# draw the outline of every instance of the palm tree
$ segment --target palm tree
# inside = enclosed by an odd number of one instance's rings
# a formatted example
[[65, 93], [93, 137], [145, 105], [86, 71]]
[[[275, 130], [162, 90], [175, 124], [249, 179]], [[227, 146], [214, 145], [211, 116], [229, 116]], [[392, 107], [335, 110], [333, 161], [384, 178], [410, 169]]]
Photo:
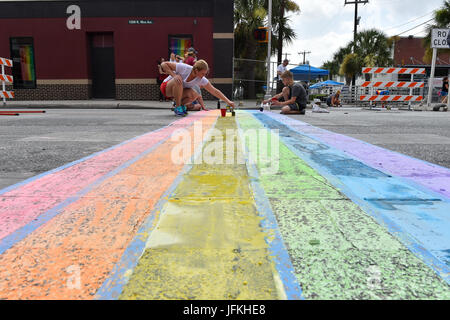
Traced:
[[[358, 69], [354, 75], [360, 75], [364, 66], [374, 66], [378, 65], [380, 66], [391, 65], [393, 62], [391, 56], [391, 50], [393, 41], [386, 36], [383, 32], [375, 29], [369, 29], [358, 33], [356, 37], [356, 45], [355, 52], [356, 56], [352, 56], [351, 59], [352, 64], [358, 61]], [[329, 73], [335, 74], [336, 69], [340, 70], [344, 61], [353, 51], [354, 42], [350, 41], [346, 46], [341, 48], [334, 54], [333, 59], [327, 66], [332, 67], [333, 72]], [[350, 63], [350, 60], [345, 63]]]
[[[425, 54], [423, 58], [423, 62], [430, 63], [432, 59], [431, 37], [432, 29], [439, 28], [448, 28], [450, 25], [450, 1], [446, 0], [441, 8], [434, 12], [434, 23], [427, 26], [427, 35], [423, 41], [423, 45], [425, 49]], [[449, 52], [449, 49], [438, 49], [437, 53]]]
[[[234, 16], [235, 34], [235, 57], [240, 58], [256, 60], [267, 60], [267, 46], [259, 43], [254, 39], [253, 32], [259, 27], [266, 25], [267, 21], [267, 16], [268, 0], [235, 0]], [[274, 9], [272, 18], [273, 22], [271, 53], [273, 54], [278, 46], [278, 53], [281, 58], [283, 43], [288, 43], [295, 39], [296, 35], [292, 28], [289, 27], [289, 18], [284, 16], [280, 16], [281, 11]], [[245, 62], [239, 70], [246, 80], [265, 80], [265, 76], [267, 72], [266, 65], [261, 63]], [[293, 0], [273, 0], [273, 8], [279, 8], [279, 5], [283, 4], [284, 8], [283, 12], [299, 12], [299, 7]], [[254, 97], [255, 93], [255, 88], [254, 83], [245, 82], [245, 92], [247, 97]]]
[[383, 66], [391, 65], [393, 62], [391, 56], [391, 49], [389, 45], [388, 37], [382, 32], [375, 29], [369, 29], [358, 33], [356, 39], [356, 48], [355, 52], [361, 57], [362, 61], [366, 60], [366, 62], [376, 65]]
[[[300, 12], [300, 8], [297, 3], [291, 0], [274, 0], [273, 3], [274, 11], [273, 18], [274, 32], [278, 36], [274, 37], [274, 42], [277, 46], [277, 64], [280, 64], [282, 60], [283, 44], [290, 44], [297, 36], [293, 29], [289, 25], [290, 19], [285, 14], [289, 12], [296, 13]], [[266, 7], [269, 5], [267, 3]]]
[[[264, 6], [264, 0], [236, 0], [234, 4], [235, 46], [235, 58], [241, 58], [255, 60], [264, 60], [267, 55], [262, 48], [267, 46], [261, 46], [254, 38], [253, 33], [255, 29], [264, 25], [264, 20], [268, 14]], [[239, 76], [243, 77], [247, 80], [255, 81], [255, 76], [257, 73], [257, 69], [265, 66], [258, 66], [253, 62], [247, 61], [234, 68], [239, 72]], [[247, 97], [255, 97], [255, 82], [244, 82], [244, 91]]]
[[329, 71], [329, 74], [328, 79], [332, 80], [333, 75], [337, 75], [339, 74], [340, 64], [337, 63], [337, 61], [333, 60], [329, 61], [327, 61], [319, 68], [324, 69]]
[[354, 76], [361, 72], [361, 57], [356, 53], [351, 53], [347, 55], [346, 55], [341, 65], [340, 70], [340, 74], [345, 76], [346, 80], [346, 85], [350, 85], [351, 82], [353, 77]]

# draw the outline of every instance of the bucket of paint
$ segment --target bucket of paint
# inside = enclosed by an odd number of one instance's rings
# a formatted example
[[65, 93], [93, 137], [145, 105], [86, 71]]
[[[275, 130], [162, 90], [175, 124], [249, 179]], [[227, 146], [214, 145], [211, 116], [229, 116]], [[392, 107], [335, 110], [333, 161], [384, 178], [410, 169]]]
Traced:
[[222, 117], [226, 117], [226, 113], [227, 109], [226, 108], [222, 108], [220, 109], [221, 111], [221, 115]]

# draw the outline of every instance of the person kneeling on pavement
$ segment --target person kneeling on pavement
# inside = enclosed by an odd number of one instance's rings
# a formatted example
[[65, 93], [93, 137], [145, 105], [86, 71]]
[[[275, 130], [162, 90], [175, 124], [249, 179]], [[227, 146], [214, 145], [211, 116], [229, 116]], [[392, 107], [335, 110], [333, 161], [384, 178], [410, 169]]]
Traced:
[[306, 110], [307, 100], [307, 94], [305, 88], [299, 83], [295, 83], [294, 81], [292, 72], [288, 71], [284, 71], [281, 76], [282, 81], [285, 87], [281, 90], [283, 91], [270, 99], [262, 102], [267, 103], [272, 102], [272, 106], [282, 106], [281, 114], [300, 114], [304, 115]]

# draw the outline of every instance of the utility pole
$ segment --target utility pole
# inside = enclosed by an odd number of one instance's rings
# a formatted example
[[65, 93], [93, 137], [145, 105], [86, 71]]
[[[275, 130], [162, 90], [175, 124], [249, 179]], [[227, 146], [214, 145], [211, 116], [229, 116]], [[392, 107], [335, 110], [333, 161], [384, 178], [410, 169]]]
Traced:
[[[344, 6], [348, 4], [354, 4], [355, 6], [354, 28], [354, 40], [353, 53], [355, 53], [357, 30], [357, 26], [359, 25], [358, 8], [358, 4], [364, 4], [364, 5], [370, 1], [367, 0], [345, 0], [345, 2]], [[353, 75], [352, 84], [354, 87], [355, 85], [356, 77], [354, 76]]]
[[292, 55], [289, 53], [284, 53], [285, 57], [285, 60], [288, 60], [288, 55]]
[[[284, 32], [283, 23], [280, 23], [279, 26], [278, 40], [277, 47], [277, 65], [281, 64], [282, 62], [283, 40], [284, 36]], [[285, 4], [286, 0], [280, 0], [279, 3], [279, 11], [280, 20], [281, 22], [284, 18], [285, 12]]]
[[303, 55], [303, 64], [307, 63], [306, 62], [306, 54], [310, 54], [312, 52], [308, 51], [304, 51], [302, 52], [298, 52], [299, 55]]
[[271, 58], [271, 51], [272, 31], [272, 0], [269, 0], [268, 3], [268, 43], [267, 64], [267, 76], [266, 83], [267, 87], [266, 90], [266, 94], [264, 98], [266, 100], [270, 98], [271, 97], [270, 92], [271, 92], [270, 87], [270, 80], [271, 62], [270, 64]]

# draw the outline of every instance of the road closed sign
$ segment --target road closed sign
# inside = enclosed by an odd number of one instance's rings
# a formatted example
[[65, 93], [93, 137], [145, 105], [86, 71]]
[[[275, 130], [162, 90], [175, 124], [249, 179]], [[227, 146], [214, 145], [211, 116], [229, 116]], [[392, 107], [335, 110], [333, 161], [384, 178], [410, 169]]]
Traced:
[[432, 29], [432, 35], [431, 48], [439, 48], [437, 49], [446, 48], [450, 48], [450, 29]]

